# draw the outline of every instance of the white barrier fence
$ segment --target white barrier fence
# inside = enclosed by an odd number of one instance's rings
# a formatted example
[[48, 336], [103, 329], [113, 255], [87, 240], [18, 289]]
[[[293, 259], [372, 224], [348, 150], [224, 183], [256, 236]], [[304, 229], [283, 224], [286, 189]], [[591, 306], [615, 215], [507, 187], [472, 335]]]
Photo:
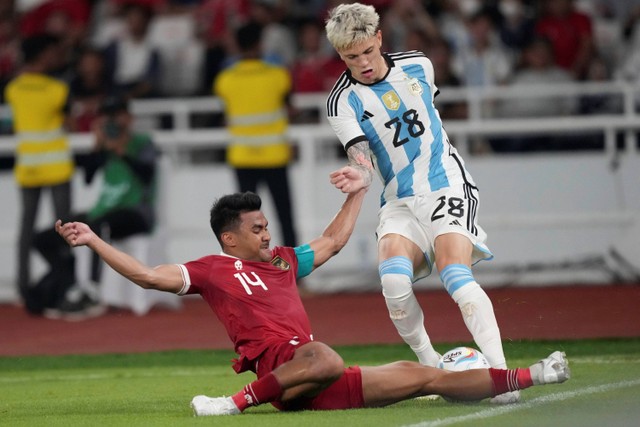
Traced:
[[[588, 283], [638, 279], [640, 267], [640, 160], [635, 135], [640, 129], [640, 117], [633, 107], [638, 88], [614, 83], [606, 85], [581, 85], [525, 91], [527, 96], [576, 95], [606, 92], [624, 99], [621, 114], [515, 119], [481, 118], [481, 102], [502, 97], [524, 96], [522, 90], [514, 91], [509, 88], [486, 90], [445, 90], [439, 101], [448, 102], [463, 99], [470, 104], [470, 120], [445, 122], [447, 131], [465, 157], [467, 165], [481, 191], [480, 223], [489, 234], [489, 245], [496, 256], [494, 261], [479, 264], [475, 270], [480, 282], [488, 286], [519, 284], [578, 282]], [[179, 262], [220, 250], [208, 225], [208, 210], [213, 199], [236, 189], [231, 171], [223, 162], [198, 162], [198, 151], [226, 147], [227, 133], [222, 129], [193, 129], [190, 124], [192, 114], [220, 110], [216, 99], [137, 100], [131, 107], [141, 123], [160, 114], [171, 114], [174, 128], [170, 130], [150, 130], [165, 155], [162, 165], [161, 225], [168, 236], [169, 261]], [[320, 233], [342, 202], [343, 196], [328, 184], [328, 173], [345, 163], [338, 155], [337, 142], [331, 128], [323, 121], [317, 124], [291, 126], [290, 134], [298, 149], [298, 158], [291, 168], [295, 216], [300, 239], [307, 241]], [[346, 290], [377, 289], [375, 233], [380, 186], [377, 182], [370, 192], [352, 239], [342, 253], [306, 281], [315, 290]], [[600, 133], [606, 142], [603, 151], [494, 155], [471, 155], [467, 149], [470, 138], [528, 133], [569, 134]], [[14, 300], [15, 253], [18, 217], [18, 194], [10, 172], [0, 175], [0, 195], [3, 201], [0, 230], [0, 259], [5, 267], [0, 273], [0, 300]], [[97, 185], [85, 186], [79, 173], [74, 179], [74, 205], [77, 210], [87, 209], [95, 200]], [[324, 113], [324, 95], [296, 96], [294, 101], [299, 108], [317, 108]], [[270, 197], [262, 193], [276, 244], [279, 240], [279, 228]], [[51, 225], [52, 216], [49, 199], [42, 200], [38, 226]], [[83, 151], [92, 145], [91, 135], [74, 134], [71, 138], [74, 149]], [[4, 136], [0, 141], [0, 154], [9, 155], [13, 150], [12, 139]], [[438, 286], [437, 275], [417, 284], [424, 287]], [[624, 147], [616, 147], [617, 134], [624, 134]], [[36, 259], [36, 270], [43, 267]]]

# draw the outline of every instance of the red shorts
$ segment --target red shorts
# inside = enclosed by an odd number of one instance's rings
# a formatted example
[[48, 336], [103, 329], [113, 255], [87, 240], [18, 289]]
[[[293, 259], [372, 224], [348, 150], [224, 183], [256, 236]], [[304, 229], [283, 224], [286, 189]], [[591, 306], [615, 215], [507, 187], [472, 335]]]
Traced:
[[[284, 411], [313, 410], [329, 410], [359, 408], [364, 407], [361, 371], [358, 366], [345, 368], [343, 375], [326, 389], [316, 396], [308, 398], [304, 397], [285, 402], [272, 402], [273, 406]], [[298, 346], [285, 342], [269, 347], [255, 363], [256, 373], [259, 378], [269, 373], [282, 364], [292, 359]]]

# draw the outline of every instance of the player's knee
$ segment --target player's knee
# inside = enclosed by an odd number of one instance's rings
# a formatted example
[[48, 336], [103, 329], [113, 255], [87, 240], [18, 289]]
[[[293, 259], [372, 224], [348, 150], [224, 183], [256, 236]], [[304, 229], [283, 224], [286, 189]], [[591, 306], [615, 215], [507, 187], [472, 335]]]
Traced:
[[335, 381], [340, 378], [344, 371], [344, 362], [342, 358], [335, 352], [334, 354], [326, 356], [316, 367], [318, 371], [317, 377], [326, 381]]
[[413, 269], [411, 261], [407, 257], [396, 256], [388, 259], [382, 262], [379, 267], [379, 272], [384, 296], [390, 311], [391, 318], [402, 316], [401, 311], [405, 302], [413, 293], [412, 285]]
[[309, 365], [310, 378], [311, 376], [315, 382], [336, 381], [344, 373], [344, 362], [340, 355], [328, 346], [323, 345], [318, 347], [314, 350], [311, 362]]
[[407, 303], [413, 292], [411, 281], [409, 277], [405, 275], [395, 274], [384, 274], [382, 278], [383, 293], [390, 317], [393, 320], [399, 320], [405, 318], [407, 315]]

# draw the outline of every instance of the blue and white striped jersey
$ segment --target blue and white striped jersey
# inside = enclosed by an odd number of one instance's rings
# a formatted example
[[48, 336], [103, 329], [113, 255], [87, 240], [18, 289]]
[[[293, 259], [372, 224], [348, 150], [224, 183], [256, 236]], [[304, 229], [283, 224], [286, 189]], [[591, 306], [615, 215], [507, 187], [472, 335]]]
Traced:
[[411, 51], [383, 55], [389, 67], [386, 77], [380, 81], [370, 85], [363, 84], [352, 78], [348, 70], [341, 76], [330, 93], [327, 102], [328, 120], [346, 150], [354, 143], [367, 140], [373, 155], [374, 165], [384, 184], [384, 190], [381, 196], [381, 206], [387, 201], [435, 191], [457, 184], [465, 183], [475, 186], [470, 175], [465, 169], [463, 160], [449, 141], [433, 101], [438, 91], [435, 85], [433, 66], [422, 52]]

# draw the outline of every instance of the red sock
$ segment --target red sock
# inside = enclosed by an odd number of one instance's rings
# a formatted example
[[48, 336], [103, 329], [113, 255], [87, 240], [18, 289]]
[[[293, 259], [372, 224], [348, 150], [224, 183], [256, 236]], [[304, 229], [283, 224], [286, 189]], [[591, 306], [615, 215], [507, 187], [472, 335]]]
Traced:
[[489, 372], [493, 383], [493, 387], [494, 395], [499, 395], [511, 391], [523, 389], [530, 387], [533, 385], [529, 369], [499, 369], [489, 368]]
[[274, 401], [282, 395], [283, 390], [276, 378], [271, 372], [265, 376], [247, 385], [239, 392], [232, 396], [233, 401], [240, 410], [243, 411], [250, 406], [256, 406], [265, 403]]

